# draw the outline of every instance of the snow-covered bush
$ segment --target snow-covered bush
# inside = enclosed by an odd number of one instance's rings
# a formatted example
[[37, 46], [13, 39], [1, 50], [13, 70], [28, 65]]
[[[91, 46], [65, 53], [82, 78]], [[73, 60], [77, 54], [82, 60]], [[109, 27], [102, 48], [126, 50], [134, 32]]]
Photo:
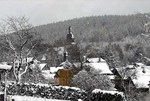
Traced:
[[92, 68], [88, 68], [90, 69], [84, 69], [78, 73], [78, 74], [74, 76], [72, 80], [72, 84], [75, 86], [85, 90], [85, 91], [90, 92], [95, 89], [101, 89], [110, 90], [113, 86], [110, 79], [109, 80], [108, 76], [100, 74], [101, 72], [96, 70]]

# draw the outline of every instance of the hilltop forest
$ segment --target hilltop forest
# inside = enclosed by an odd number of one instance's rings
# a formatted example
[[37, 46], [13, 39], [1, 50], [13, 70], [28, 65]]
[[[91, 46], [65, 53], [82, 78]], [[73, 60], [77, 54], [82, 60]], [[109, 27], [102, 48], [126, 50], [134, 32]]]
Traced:
[[[76, 44], [71, 51], [70, 55], [73, 57], [78, 57], [78, 58], [84, 55], [88, 57], [94, 57], [98, 56], [105, 57], [112, 57], [108, 54], [114, 55], [123, 65], [126, 64], [130, 64], [139, 61], [145, 62], [149, 64], [148, 60], [150, 56], [149, 52], [150, 50], [150, 38], [146, 36], [144, 36], [141, 34], [146, 32], [145, 31], [146, 29], [144, 25], [150, 20], [148, 17], [145, 17], [145, 14], [136, 14], [132, 15], [114, 15], [94, 16], [78, 18], [70, 20], [53, 23], [44, 25], [36, 26], [35, 28], [38, 33], [39, 33], [40, 37], [40, 43], [34, 48], [33, 55], [38, 56], [45, 54], [49, 55], [49, 59], [53, 60], [55, 58], [59, 58], [55, 56], [56, 52], [52, 50], [54, 49], [52, 48], [57, 47], [64, 46], [65, 39], [68, 32], [68, 27], [71, 26], [73, 30], [72, 31], [74, 35]], [[0, 49], [1, 53], [6, 50], [1, 47]], [[3, 46], [3, 41], [1, 41], [0, 45]], [[1, 55], [1, 60], [5, 60], [4, 57], [3, 59]], [[145, 59], [142, 57], [146, 57], [147, 60], [143, 60]], [[74, 50], [75, 52], [72, 51]]]

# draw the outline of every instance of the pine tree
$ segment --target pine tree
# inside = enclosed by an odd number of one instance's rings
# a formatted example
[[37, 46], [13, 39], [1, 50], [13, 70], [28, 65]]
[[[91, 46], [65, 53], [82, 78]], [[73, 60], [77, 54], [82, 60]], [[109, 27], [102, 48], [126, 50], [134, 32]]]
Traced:
[[119, 57], [117, 51], [115, 51], [115, 45], [113, 45], [109, 44], [105, 49], [105, 59], [108, 64], [110, 68], [119, 68], [120, 66], [120, 62]]

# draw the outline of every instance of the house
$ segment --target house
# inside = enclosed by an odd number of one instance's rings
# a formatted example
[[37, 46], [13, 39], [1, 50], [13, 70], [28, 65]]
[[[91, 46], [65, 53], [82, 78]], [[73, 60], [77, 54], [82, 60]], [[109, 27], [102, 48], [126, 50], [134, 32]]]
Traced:
[[[131, 97], [135, 96], [139, 98], [137, 99], [140, 101], [150, 101], [149, 85], [150, 77], [150, 66], [147, 66], [142, 63], [136, 63], [133, 65], [129, 65], [125, 67], [117, 68], [116, 69], [117, 73], [118, 71], [119, 76], [115, 76], [118, 77], [114, 79], [115, 87], [118, 91], [123, 91], [125, 93], [131, 94], [130, 97], [133, 96]], [[138, 97], [137, 95], [138, 93]]]
[[[70, 86], [72, 77], [73, 77], [74, 65], [68, 61], [67, 57], [66, 60], [59, 65], [59, 67], [56, 67], [55, 70], [58, 70], [56, 71], [55, 72], [56, 74], [54, 78], [56, 84], [64, 86]], [[50, 70], [51, 74], [53, 72], [54, 73], [54, 71], [53, 71], [54, 69], [53, 67], [53, 70], [51, 66]]]
[[135, 68], [136, 72], [136, 76], [138, 77], [134, 78], [133, 79], [134, 84], [136, 84], [136, 88], [149, 88], [148, 83], [149, 85], [150, 77], [150, 66], [147, 66], [141, 63], [137, 63], [138, 66]]
[[59, 74], [58, 76], [57, 72], [59, 69], [63, 69], [63, 67], [48, 67], [48, 69], [44, 70], [42, 70], [42, 72], [44, 76], [49, 82], [49, 83], [58, 85], [59, 83], [58, 82]]
[[115, 68], [111, 69], [113, 73], [114, 75], [115, 73], [115, 78], [113, 80], [114, 85], [115, 83], [115, 88], [119, 91], [126, 92], [130, 92], [132, 90], [133, 91], [134, 89], [134, 92], [136, 88], [134, 82], [132, 80], [131, 76], [134, 72], [135, 71], [131, 68], [125, 67], [121, 67], [119, 68]]
[[110, 69], [107, 63], [104, 59], [100, 58], [87, 58], [87, 60], [85, 61], [89, 61], [84, 64], [89, 65], [91, 65], [89, 66], [95, 69], [95, 70], [100, 71], [100, 74], [105, 75], [107, 75], [110, 79], [114, 79], [115, 75], [113, 73]]
[[128, 73], [127, 71], [131, 71], [129, 72], [131, 74], [127, 74], [128, 76], [129, 77], [130, 77], [134, 84], [137, 90], [138, 89], [147, 89], [148, 91], [149, 86], [148, 86], [150, 79], [150, 66], [147, 66], [142, 63], [136, 63], [136, 65], [130, 65], [126, 67], [128, 67], [126, 73], [127, 72]]
[[[65, 69], [59, 69], [56, 74], [54, 78], [55, 78], [55, 82], [59, 85], [64, 86], [70, 86], [71, 84], [71, 80], [73, 76], [72, 70], [71, 69], [67, 69], [63, 68]], [[56, 76], [57, 76], [57, 77], [56, 78]]]
[[73, 69], [73, 65], [67, 60], [63, 62], [58, 66], [56, 67], [49, 67], [49, 69], [42, 70], [42, 72], [46, 79], [48, 79], [49, 83], [57, 85], [68, 86], [69, 86], [71, 82], [70, 83], [72, 76], [73, 78], [73, 71], [72, 73]]

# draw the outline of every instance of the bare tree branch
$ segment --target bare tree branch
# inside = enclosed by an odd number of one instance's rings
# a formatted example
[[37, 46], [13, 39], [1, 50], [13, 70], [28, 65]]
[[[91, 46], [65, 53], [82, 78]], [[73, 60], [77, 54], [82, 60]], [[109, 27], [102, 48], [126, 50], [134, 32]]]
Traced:
[[31, 53], [34, 48], [39, 42], [39, 41], [33, 45], [27, 52], [27, 55], [25, 56], [27, 56]]
[[[15, 78], [17, 82], [20, 82], [22, 75], [26, 73], [28, 68], [29, 68], [28, 61], [26, 61], [26, 67], [24, 62], [23, 64], [23, 60], [28, 58], [28, 57], [32, 51], [35, 46], [39, 43], [39, 41], [34, 44], [31, 45], [31, 48], [25, 47], [30, 43], [30, 40], [32, 43], [33, 37], [30, 37], [33, 35], [32, 28], [31, 24], [28, 23], [28, 19], [27, 19], [24, 17], [17, 18], [15, 17], [8, 17], [8, 19], [7, 20], [3, 20], [4, 22], [3, 26], [2, 23], [0, 26], [2, 30], [0, 30], [0, 32], [4, 35], [5, 39], [5, 40], [8, 44], [9, 47], [5, 47], [8, 49], [12, 51], [13, 51], [14, 55], [13, 64], [13, 71]], [[15, 64], [16, 60], [17, 61], [19, 62], [17, 66]], [[10, 37], [15, 37], [16, 39], [15, 41]], [[28, 50], [26, 49], [28, 48]]]

